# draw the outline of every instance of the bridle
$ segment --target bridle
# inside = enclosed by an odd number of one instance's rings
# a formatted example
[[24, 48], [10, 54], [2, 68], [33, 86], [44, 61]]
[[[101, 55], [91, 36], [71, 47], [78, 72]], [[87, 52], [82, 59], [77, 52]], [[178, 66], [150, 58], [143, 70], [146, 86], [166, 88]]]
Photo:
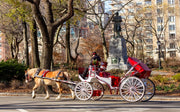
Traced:
[[25, 78], [26, 82], [31, 82], [33, 79], [32, 75], [31, 77], [27, 72], [25, 75]]
[[28, 70], [27, 73], [25, 74], [25, 78], [26, 82], [30, 82], [33, 81], [34, 77], [35, 77], [38, 75], [41, 70], [39, 67], [34, 75], [34, 76], [33, 78], [32, 76], [28, 74]]

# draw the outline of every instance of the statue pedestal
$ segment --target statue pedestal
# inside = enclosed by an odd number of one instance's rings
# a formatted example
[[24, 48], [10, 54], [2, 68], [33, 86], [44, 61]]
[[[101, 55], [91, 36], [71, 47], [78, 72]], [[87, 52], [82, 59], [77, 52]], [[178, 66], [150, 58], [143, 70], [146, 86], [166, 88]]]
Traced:
[[110, 40], [109, 51], [109, 56], [107, 60], [108, 63], [107, 70], [116, 69], [124, 70], [128, 70], [127, 57], [128, 59], [127, 52], [126, 43], [124, 38], [122, 37], [118, 38], [113, 38]]

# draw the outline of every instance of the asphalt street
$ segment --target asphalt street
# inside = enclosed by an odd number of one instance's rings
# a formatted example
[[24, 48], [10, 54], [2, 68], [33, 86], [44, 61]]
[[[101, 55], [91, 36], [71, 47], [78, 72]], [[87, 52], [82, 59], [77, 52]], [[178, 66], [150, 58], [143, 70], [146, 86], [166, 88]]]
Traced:
[[109, 98], [104, 98], [99, 101], [91, 101], [93, 100], [87, 101], [72, 100], [69, 98], [62, 98], [61, 100], [57, 101], [56, 102], [55, 97], [51, 97], [51, 99], [47, 100], [44, 99], [44, 97], [37, 97], [36, 99], [32, 99], [31, 96], [0, 96], [0, 112], [119, 112], [167, 112], [171, 112], [171, 111], [175, 112], [179, 112], [180, 110], [180, 100], [172, 101], [174, 100], [158, 100], [155, 98], [148, 102], [141, 102], [131, 103], [121, 100], [123, 99]]

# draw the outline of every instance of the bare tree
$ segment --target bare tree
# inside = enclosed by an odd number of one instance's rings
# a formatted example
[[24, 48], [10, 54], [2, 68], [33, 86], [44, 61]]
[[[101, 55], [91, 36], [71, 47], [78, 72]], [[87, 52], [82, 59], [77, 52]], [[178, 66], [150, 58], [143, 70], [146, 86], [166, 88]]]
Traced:
[[24, 0], [31, 4], [31, 7], [34, 18], [41, 32], [43, 39], [42, 38], [43, 43], [42, 56], [42, 60], [41, 67], [44, 68], [48, 68], [49, 70], [51, 63], [52, 59], [53, 47], [54, 42], [54, 38], [56, 31], [60, 25], [67, 21], [69, 19], [74, 15], [73, 2], [73, 0], [68, 0], [66, 6], [66, 1], [65, 1], [61, 4], [61, 1], [60, 4], [61, 5], [64, 5], [64, 3], [66, 7], [62, 7], [65, 8], [62, 13], [60, 13], [58, 18], [55, 19], [52, 8], [52, 1], [48, 0]]
[[[11, 58], [16, 59], [18, 60], [19, 46], [20, 42], [21, 43], [23, 39], [23, 32], [22, 32], [23, 30], [22, 23], [21, 19], [20, 19], [14, 14], [16, 10], [13, 10], [14, 8], [12, 5], [8, 4], [7, 3], [2, 1], [0, 7], [1, 7], [0, 10], [1, 21], [0, 24], [0, 30], [5, 34], [6, 38], [7, 39], [10, 46], [11, 54]], [[12, 10], [10, 10], [11, 8]]]
[[[111, 14], [107, 13], [105, 10], [105, 2], [108, 0], [94, 0], [93, 2], [90, 0], [86, 0], [87, 4], [87, 8], [82, 11], [86, 13], [86, 15], [95, 16], [94, 18], [96, 19], [93, 19], [87, 16], [87, 20], [88, 19], [92, 21], [94, 25], [98, 25], [99, 27], [102, 40], [103, 51], [104, 55], [104, 60], [107, 61], [108, 55], [108, 51], [106, 41], [105, 35], [105, 31], [108, 26], [113, 18], [115, 14], [115, 12], [114, 12]], [[121, 10], [128, 4], [134, 0], [128, 0], [125, 3], [121, 4], [121, 7], [115, 11], [119, 11]], [[108, 16], [108, 20], [105, 22], [104, 23], [105, 16]], [[117, 2], [116, 0], [112, 0], [112, 1]], [[97, 9], [99, 10], [96, 10]]]
[[[123, 8], [122, 12], [124, 13], [121, 13], [123, 17], [122, 31], [122, 35], [123, 35], [127, 43], [127, 47], [128, 55], [134, 57], [139, 56], [141, 55], [137, 55], [140, 54], [142, 55], [143, 46], [144, 38], [144, 28], [143, 30], [145, 19], [144, 10], [142, 6], [135, 3], [136, 2], [131, 2], [131, 4], [124, 8]], [[141, 57], [137, 57], [139, 58]]]

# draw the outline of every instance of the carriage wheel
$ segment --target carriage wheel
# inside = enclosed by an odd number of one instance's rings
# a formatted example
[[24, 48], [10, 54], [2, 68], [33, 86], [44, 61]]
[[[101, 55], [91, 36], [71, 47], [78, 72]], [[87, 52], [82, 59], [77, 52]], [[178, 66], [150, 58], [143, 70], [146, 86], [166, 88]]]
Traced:
[[121, 84], [120, 87], [119, 91], [120, 89], [120, 94], [123, 99], [130, 102], [136, 102], [142, 99], [144, 95], [145, 91], [145, 87], [144, 84], [139, 78], [135, 77], [130, 77], [126, 78]]
[[75, 89], [75, 93], [76, 97], [80, 100], [88, 100], [92, 97], [93, 91], [93, 89], [91, 85], [87, 82], [80, 82], [76, 85]]
[[149, 79], [142, 79], [142, 80], [144, 83], [146, 90], [144, 97], [142, 99], [143, 102], [148, 101], [154, 96], [155, 92], [155, 84]]
[[93, 90], [93, 94], [91, 98], [93, 100], [99, 100], [103, 97], [104, 93], [104, 88], [102, 84], [98, 82], [93, 82], [92, 84]]

